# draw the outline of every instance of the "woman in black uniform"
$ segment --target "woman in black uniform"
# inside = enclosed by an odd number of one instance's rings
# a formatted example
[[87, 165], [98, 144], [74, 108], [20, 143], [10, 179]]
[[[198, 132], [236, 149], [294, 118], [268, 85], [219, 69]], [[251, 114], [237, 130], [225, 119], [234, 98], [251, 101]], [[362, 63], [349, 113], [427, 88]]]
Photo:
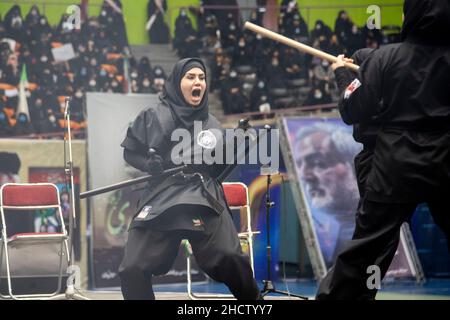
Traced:
[[[194, 155], [187, 151], [182, 158], [188, 169], [174, 175], [154, 180], [146, 187], [139, 200], [137, 212], [130, 226], [124, 257], [119, 270], [123, 295], [125, 299], [155, 299], [152, 287], [152, 276], [166, 274], [176, 258], [181, 240], [186, 238], [190, 241], [197, 263], [214, 280], [225, 283], [237, 299], [258, 299], [259, 293], [248, 258], [242, 252], [238, 236], [225, 200], [221, 183], [216, 179], [225, 167], [219, 164], [190, 163]], [[198, 153], [214, 147], [213, 140], [219, 147], [222, 134], [220, 124], [208, 111], [208, 99], [205, 67], [201, 59], [189, 58], [178, 61], [165, 85], [158, 104], [141, 112], [130, 127], [122, 144], [125, 160], [137, 169], [156, 175], [164, 170], [174, 166], [176, 141], [171, 141], [172, 132], [178, 128], [190, 133], [191, 140], [190, 149]], [[198, 121], [195, 126], [201, 125], [202, 131], [194, 136], [194, 121]]]

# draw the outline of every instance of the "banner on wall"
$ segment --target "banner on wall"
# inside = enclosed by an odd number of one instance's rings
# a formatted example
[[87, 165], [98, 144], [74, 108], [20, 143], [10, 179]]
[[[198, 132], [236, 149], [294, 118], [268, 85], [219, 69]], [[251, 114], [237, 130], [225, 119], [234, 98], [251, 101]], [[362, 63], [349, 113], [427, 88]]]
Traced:
[[[60, 198], [61, 208], [66, 228], [69, 229], [70, 201], [70, 184], [65, 173], [64, 168], [52, 168], [30, 167], [29, 170], [29, 183], [52, 183], [56, 185], [60, 194]], [[35, 211], [34, 218], [34, 232], [59, 232], [61, 229], [61, 224], [54, 209], [44, 209]], [[81, 257], [80, 228], [74, 228], [73, 242], [74, 250], [74, 258], [78, 261]], [[73, 170], [75, 194], [80, 194], [80, 187], [79, 168], [74, 168]], [[79, 198], [75, 197], [75, 213], [80, 213], [80, 207]], [[80, 214], [76, 215], [75, 225], [80, 227]]]
[[[359, 199], [359, 194], [354, 167], [354, 157], [362, 148], [361, 144], [355, 142], [352, 135], [352, 128], [347, 126], [339, 119], [288, 117], [281, 120], [283, 141], [279, 144], [284, 147], [285, 160], [291, 174], [296, 180], [296, 203], [302, 228], [305, 235], [316, 278], [322, 278], [335, 261], [338, 253], [346, 241], [351, 239], [355, 226], [354, 219]], [[399, 245], [386, 277], [402, 278], [411, 277], [421, 279], [423, 275], [408, 225], [404, 225], [401, 230], [401, 237]]]
[[[125, 137], [128, 127], [140, 112], [147, 107], [158, 103], [158, 96], [149, 94], [130, 95], [98, 93], [87, 93], [88, 140], [88, 157], [90, 184], [90, 190], [109, 185], [141, 176], [146, 174], [131, 167], [123, 159], [123, 149], [120, 145]], [[122, 259], [127, 236], [127, 230], [132, 218], [136, 212], [136, 204], [139, 197], [139, 189], [145, 185], [141, 184], [99, 195], [89, 199], [92, 231], [90, 256], [93, 279], [92, 283], [95, 288], [120, 287], [120, 280], [118, 274], [118, 269]], [[153, 283], [173, 283], [186, 281], [186, 260], [181, 248], [178, 256], [171, 270], [164, 276], [154, 278]], [[193, 281], [206, 280], [204, 275], [194, 262], [191, 267]]]

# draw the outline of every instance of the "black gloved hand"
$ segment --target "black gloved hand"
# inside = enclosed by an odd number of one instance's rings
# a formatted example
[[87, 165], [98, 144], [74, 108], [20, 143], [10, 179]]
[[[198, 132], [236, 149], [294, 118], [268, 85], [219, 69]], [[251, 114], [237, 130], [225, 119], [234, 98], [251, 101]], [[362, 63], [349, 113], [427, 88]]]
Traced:
[[253, 127], [249, 124], [249, 120], [248, 118], [246, 119], [240, 119], [238, 125], [237, 129], [243, 129], [245, 131]]
[[153, 152], [149, 154], [149, 158], [147, 159], [146, 164], [147, 172], [152, 175], [156, 175], [161, 174], [164, 170], [163, 163], [164, 161], [162, 157], [157, 154]]

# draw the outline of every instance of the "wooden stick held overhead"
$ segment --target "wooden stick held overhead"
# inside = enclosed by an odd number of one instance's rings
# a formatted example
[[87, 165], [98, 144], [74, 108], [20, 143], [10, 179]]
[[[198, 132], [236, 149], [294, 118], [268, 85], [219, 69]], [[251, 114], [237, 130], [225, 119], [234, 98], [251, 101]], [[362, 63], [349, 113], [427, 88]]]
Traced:
[[[286, 37], [277, 33], [264, 28], [250, 22], [246, 22], [244, 25], [244, 28], [252, 31], [272, 40], [279, 42], [303, 52], [320, 58], [328, 61], [332, 63], [337, 62], [338, 58], [332, 55], [325, 52]], [[348, 62], [344, 62], [344, 65], [351, 70], [356, 71], [359, 69], [359, 66]]]

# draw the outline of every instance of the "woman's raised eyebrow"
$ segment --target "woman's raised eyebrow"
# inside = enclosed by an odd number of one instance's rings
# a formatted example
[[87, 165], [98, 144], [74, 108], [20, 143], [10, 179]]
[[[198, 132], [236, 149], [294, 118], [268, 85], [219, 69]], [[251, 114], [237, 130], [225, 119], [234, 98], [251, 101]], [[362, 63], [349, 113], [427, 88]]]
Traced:
[[196, 75], [200, 76], [204, 76], [206, 74], [202, 73], [192, 73], [189, 72], [185, 74], [191, 76], [196, 76]]

